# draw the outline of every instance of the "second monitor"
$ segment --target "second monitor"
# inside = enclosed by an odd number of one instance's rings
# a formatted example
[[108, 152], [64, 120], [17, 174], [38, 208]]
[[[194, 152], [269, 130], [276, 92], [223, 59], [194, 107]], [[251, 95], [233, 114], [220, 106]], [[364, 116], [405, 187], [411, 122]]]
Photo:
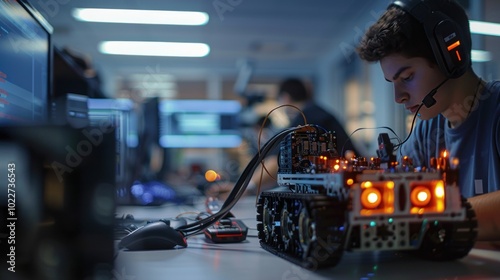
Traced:
[[242, 140], [240, 130], [240, 122], [239, 118], [241, 109], [241, 105], [238, 101], [230, 100], [164, 100], [159, 103], [160, 127], [159, 143], [162, 148], [230, 148], [239, 146]]

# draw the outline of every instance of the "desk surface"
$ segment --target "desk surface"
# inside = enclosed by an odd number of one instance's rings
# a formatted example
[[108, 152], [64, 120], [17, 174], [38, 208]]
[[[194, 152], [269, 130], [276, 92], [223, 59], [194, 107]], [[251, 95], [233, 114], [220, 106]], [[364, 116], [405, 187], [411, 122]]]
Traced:
[[[340, 279], [500, 279], [500, 251], [475, 248], [464, 259], [448, 262], [433, 262], [397, 252], [345, 252], [339, 264], [331, 268], [310, 271], [293, 264], [272, 254], [261, 248], [257, 237], [256, 222], [255, 198], [246, 198], [239, 201], [231, 212], [249, 227], [248, 238], [243, 243], [217, 244], [207, 241], [202, 234], [188, 238], [188, 247], [182, 249], [147, 251], [119, 251], [116, 257], [113, 275], [117, 280], [148, 279], [210, 279], [284, 279], [291, 280]], [[185, 212], [205, 210], [201, 202], [199, 207], [168, 205], [157, 207], [142, 207], [122, 206], [117, 209], [117, 214], [132, 214], [137, 219], [148, 219], [171, 218]]]

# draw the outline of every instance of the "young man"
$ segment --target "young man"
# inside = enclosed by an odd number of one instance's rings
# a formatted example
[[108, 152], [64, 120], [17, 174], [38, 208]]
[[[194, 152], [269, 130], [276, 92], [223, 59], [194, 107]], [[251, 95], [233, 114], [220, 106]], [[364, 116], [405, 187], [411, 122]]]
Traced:
[[395, 2], [391, 4], [377, 22], [368, 29], [358, 47], [358, 54], [364, 60], [371, 62], [379, 62], [386, 80], [393, 84], [395, 101], [420, 118], [408, 141], [402, 145], [402, 154], [410, 156], [416, 166], [430, 168], [430, 158], [438, 156], [445, 148], [450, 154], [449, 158], [457, 158], [459, 162], [459, 184], [463, 195], [468, 199], [476, 213], [478, 224], [478, 240], [489, 241], [500, 240], [500, 82], [485, 82], [472, 71], [470, 59], [471, 51], [471, 39], [468, 18], [462, 7], [452, 0], [409, 0]]

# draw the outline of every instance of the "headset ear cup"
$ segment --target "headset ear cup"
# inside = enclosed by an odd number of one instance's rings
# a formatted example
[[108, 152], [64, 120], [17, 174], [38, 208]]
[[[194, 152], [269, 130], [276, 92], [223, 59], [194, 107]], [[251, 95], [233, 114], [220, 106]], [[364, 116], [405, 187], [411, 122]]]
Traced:
[[456, 78], [464, 74], [470, 65], [470, 60], [469, 55], [467, 52], [468, 47], [466, 46], [467, 42], [463, 37], [459, 27], [455, 22], [449, 19], [445, 19], [437, 23], [433, 32], [433, 42], [430, 44], [437, 44], [434, 48], [436, 59], [441, 70], [450, 78]]
[[422, 24], [437, 63], [441, 71], [449, 78], [457, 78], [465, 73], [471, 64], [469, 40], [466, 40], [460, 26], [445, 14], [439, 10], [439, 8], [434, 2], [422, 0], [399, 0], [393, 2], [390, 6], [396, 6], [407, 12]]

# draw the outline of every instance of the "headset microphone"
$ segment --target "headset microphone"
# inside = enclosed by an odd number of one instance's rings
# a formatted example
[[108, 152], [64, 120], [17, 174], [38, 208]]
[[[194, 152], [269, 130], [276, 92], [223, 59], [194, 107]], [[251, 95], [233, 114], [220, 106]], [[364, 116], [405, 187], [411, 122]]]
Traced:
[[436, 103], [436, 99], [435, 101], [434, 96], [439, 88], [447, 81], [450, 79], [448, 78], [446, 78], [446, 79], [433, 89], [426, 95], [422, 101], [423, 104], [428, 108], [429, 108], [435, 104]]

